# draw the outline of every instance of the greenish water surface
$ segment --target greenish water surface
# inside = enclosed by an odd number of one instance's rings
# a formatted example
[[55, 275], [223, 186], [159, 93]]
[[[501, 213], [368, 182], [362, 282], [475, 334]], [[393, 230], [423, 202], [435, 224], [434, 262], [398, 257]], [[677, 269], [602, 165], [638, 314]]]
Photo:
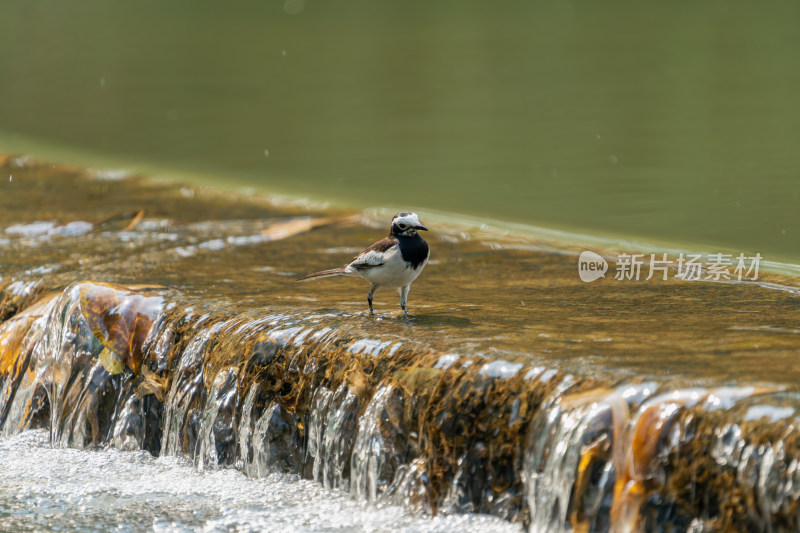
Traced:
[[36, 151], [36, 147], [61, 146], [80, 154], [101, 155], [124, 166], [149, 165], [212, 176], [215, 185], [247, 186], [355, 206], [385, 206], [449, 212], [617, 238], [692, 247], [705, 251], [760, 252], [766, 260], [800, 263], [798, 194], [800, 95], [800, 3], [781, 1], [760, 4], [742, 1], [674, 2], [593, 1], [495, 2], [322, 2], [298, 0], [225, 4], [210, 2], [11, 1], [0, 6], [0, 151]]

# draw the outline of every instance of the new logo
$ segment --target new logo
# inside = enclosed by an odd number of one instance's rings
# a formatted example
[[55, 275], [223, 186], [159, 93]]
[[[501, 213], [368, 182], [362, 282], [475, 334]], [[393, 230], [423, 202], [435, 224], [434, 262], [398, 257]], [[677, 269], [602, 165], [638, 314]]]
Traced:
[[578, 263], [580, 279], [584, 282], [592, 282], [604, 276], [608, 269], [608, 263], [603, 257], [596, 253], [591, 251], [584, 251], [580, 254]]

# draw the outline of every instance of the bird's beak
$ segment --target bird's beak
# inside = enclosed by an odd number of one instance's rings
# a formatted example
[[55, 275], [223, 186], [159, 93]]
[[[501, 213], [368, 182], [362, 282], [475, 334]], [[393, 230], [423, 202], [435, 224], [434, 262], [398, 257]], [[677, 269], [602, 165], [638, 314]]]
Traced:
[[421, 225], [418, 225], [414, 227], [416, 228], [414, 229], [419, 230], [423, 230], [428, 231], [428, 227], [427, 229], [426, 227]]

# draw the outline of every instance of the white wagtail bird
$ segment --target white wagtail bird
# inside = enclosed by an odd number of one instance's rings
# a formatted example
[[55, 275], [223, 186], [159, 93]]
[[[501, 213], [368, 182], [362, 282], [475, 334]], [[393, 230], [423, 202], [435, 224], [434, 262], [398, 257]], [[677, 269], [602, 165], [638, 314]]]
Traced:
[[400, 212], [392, 218], [389, 236], [373, 244], [358, 255], [348, 264], [343, 267], [312, 273], [295, 281], [302, 281], [337, 276], [361, 277], [371, 283], [367, 298], [370, 314], [373, 315], [373, 295], [378, 288], [398, 288], [400, 295], [400, 301], [403, 312], [407, 317], [406, 303], [411, 284], [419, 275], [427, 263], [430, 255], [429, 247], [419, 234], [418, 230], [428, 230], [420, 222], [417, 214], [410, 212]]

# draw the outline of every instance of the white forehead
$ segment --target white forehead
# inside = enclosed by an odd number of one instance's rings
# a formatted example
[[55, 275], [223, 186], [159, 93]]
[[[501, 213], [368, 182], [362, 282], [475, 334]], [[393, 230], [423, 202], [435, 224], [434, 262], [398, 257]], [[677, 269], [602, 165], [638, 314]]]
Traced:
[[401, 216], [396, 215], [392, 220], [393, 224], [405, 224], [411, 226], [416, 226], [421, 225], [417, 214], [413, 213], [407, 213]]

